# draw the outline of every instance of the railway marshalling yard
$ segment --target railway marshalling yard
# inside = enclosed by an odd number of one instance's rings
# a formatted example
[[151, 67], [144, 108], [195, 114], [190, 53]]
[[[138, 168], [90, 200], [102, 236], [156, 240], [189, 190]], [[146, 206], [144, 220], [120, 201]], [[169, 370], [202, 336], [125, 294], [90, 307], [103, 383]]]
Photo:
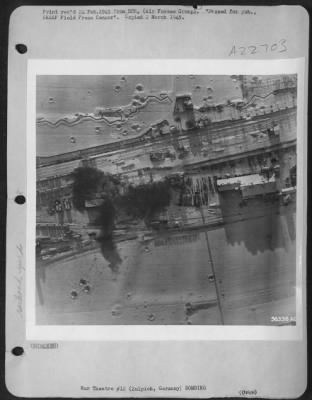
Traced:
[[[108, 146], [105, 152], [102, 146], [97, 155], [90, 149], [90, 155], [97, 168], [139, 183], [149, 179], [160, 180], [169, 174], [186, 174], [193, 183], [195, 194], [201, 191], [199, 181], [210, 178], [205, 204], [199, 207], [170, 205], [167, 216], [178, 223], [166, 229], [148, 230], [141, 226], [132, 230], [133, 236], [117, 238], [113, 247], [103, 249], [95, 242], [85, 249], [67, 255], [37, 260], [37, 324], [84, 325], [126, 324], [139, 325], [151, 324], [172, 325], [182, 324], [193, 325], [263, 325], [282, 324], [278, 317], [288, 324], [295, 324], [296, 312], [295, 291], [296, 283], [296, 192], [292, 190], [285, 201], [285, 195], [251, 196], [242, 200], [240, 190], [219, 191], [217, 179], [261, 173], [279, 165], [275, 177], [278, 193], [289, 187], [290, 171], [296, 164], [296, 107], [288, 107], [247, 120], [241, 120], [226, 124], [220, 121], [212, 127], [162, 135], [128, 144], [126, 140], [116, 148]], [[37, 166], [38, 179], [45, 180], [50, 174], [65, 176], [79, 165], [80, 158], [67, 161]], [[150, 154], [163, 153], [168, 150], [177, 156], [158, 160], [152, 160]], [[273, 120], [278, 134], [270, 135]], [[74, 290], [77, 295], [74, 300], [70, 295]]]

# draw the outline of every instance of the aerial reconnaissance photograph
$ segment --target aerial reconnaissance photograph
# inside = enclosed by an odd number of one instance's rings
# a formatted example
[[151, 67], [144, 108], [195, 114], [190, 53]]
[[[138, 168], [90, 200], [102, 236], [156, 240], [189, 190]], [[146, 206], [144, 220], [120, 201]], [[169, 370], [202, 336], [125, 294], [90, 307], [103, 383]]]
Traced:
[[36, 324], [43, 325], [296, 325], [296, 199], [297, 75], [83, 75], [38, 75], [36, 85], [36, 150], [37, 154], [36, 205]]

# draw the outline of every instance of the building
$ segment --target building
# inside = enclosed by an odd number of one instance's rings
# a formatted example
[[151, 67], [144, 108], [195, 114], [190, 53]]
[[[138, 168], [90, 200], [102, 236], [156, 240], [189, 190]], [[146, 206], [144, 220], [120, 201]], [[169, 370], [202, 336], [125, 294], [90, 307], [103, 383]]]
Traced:
[[170, 125], [168, 121], [169, 120], [164, 119], [164, 120], [159, 121], [151, 125], [153, 134], [153, 138], [154, 137], [158, 135], [162, 135], [169, 134], [170, 132]]
[[217, 182], [218, 192], [224, 192], [234, 190], [239, 190], [243, 198], [246, 199], [252, 197], [269, 194], [275, 193], [278, 191], [275, 176], [273, 175], [268, 178], [262, 175], [258, 174], [253, 174], [249, 175], [245, 175], [236, 177], [232, 177], [223, 179], [218, 179]]
[[175, 121], [179, 123], [180, 129], [184, 131], [189, 130], [195, 127], [195, 118], [193, 102], [190, 94], [182, 94], [176, 96], [173, 114]]

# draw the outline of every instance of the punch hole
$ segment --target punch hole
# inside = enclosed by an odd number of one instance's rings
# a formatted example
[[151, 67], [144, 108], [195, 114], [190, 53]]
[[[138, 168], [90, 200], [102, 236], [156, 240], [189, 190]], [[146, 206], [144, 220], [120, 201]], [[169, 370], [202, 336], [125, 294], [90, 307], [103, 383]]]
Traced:
[[27, 46], [23, 44], [19, 43], [21, 44], [16, 44], [15, 48], [17, 52], [21, 54], [25, 54], [27, 51]]
[[197, 4], [193, 4], [193, 8], [196, 10], [198, 8]]
[[15, 203], [16, 203], [20, 205], [24, 204], [26, 201], [26, 200], [25, 196], [21, 195], [19, 195], [15, 197]]
[[24, 351], [23, 347], [17, 346], [12, 349], [12, 354], [16, 356], [21, 356], [24, 352]]

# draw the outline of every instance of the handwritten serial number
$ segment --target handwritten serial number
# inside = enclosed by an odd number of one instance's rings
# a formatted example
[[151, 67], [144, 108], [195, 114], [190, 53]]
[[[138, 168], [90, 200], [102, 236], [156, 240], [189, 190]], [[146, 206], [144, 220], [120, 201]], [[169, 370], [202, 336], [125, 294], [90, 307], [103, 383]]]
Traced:
[[287, 40], [285, 39], [281, 39], [278, 41], [270, 44], [266, 43], [257, 45], [241, 46], [239, 46], [233, 45], [230, 52], [229, 51], [229, 56], [245, 56], [257, 54], [276, 53], [282, 53], [287, 51]]

